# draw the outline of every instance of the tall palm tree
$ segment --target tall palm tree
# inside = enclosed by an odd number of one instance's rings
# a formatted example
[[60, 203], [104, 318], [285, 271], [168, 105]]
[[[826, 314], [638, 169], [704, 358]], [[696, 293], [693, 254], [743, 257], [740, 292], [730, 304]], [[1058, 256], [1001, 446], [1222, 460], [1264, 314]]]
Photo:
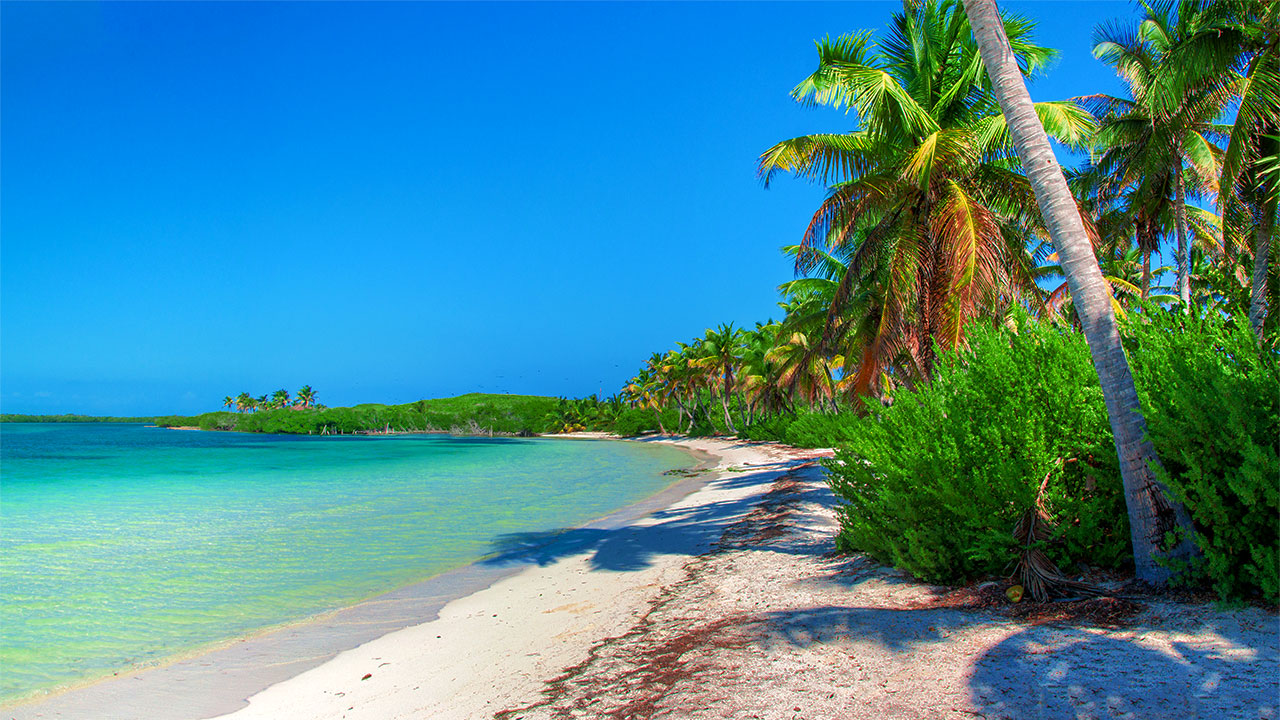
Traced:
[[[830, 189], [801, 240], [802, 248], [854, 248], [829, 313], [830, 326], [838, 323], [857, 286], [876, 288], [867, 324], [874, 332], [853, 373], [872, 378], [898, 353], [908, 352], [924, 377], [932, 374], [935, 344], [945, 349], [963, 342], [965, 325], [973, 318], [1033, 287], [1024, 245], [1035, 217], [1031, 189], [1022, 173], [962, 9], [955, 0], [907, 1], [893, 19], [889, 35], [876, 43], [868, 32], [818, 42], [819, 68], [791, 92], [798, 102], [853, 110], [859, 127], [851, 133], [806, 135], [781, 142], [761, 154], [758, 171], [766, 184], [780, 171], [825, 183]], [[1035, 107], [1057, 139], [1078, 146], [1093, 132], [1089, 114], [1071, 102], [1048, 102]], [[1029, 73], [1043, 66], [1054, 53], [1029, 42], [1030, 22], [1012, 18], [1004, 20], [1020, 67]], [[809, 336], [807, 346], [821, 350], [823, 337]]]
[[1165, 553], [1162, 545], [1167, 531], [1177, 528], [1187, 531], [1183, 540], [1169, 555], [1186, 557], [1192, 553], [1190, 520], [1184, 508], [1172, 499], [1152, 468], [1160, 461], [1145, 433], [1145, 422], [1110, 303], [1110, 296], [1080, 213], [1029, 96], [994, 0], [964, 0], [986, 69], [990, 76], [1052, 240], [1062, 259], [1062, 263], [1100, 381], [1117, 450], [1129, 516], [1136, 575], [1142, 581], [1166, 583], [1172, 572], [1156, 560]]
[[1202, 2], [1144, 4], [1145, 14], [1136, 28], [1120, 24], [1099, 27], [1093, 55], [1113, 66], [1128, 88], [1129, 99], [1097, 93], [1080, 99], [1101, 121], [1096, 143], [1104, 150], [1097, 164], [1104, 174], [1121, 176], [1123, 183], [1139, 186], [1135, 195], [1145, 216], [1159, 215], [1162, 204], [1170, 206], [1175, 222], [1178, 295], [1189, 313], [1190, 296], [1188, 194], [1206, 197], [1217, 195], [1223, 144], [1230, 128], [1218, 123], [1225, 111], [1231, 95], [1230, 87], [1220, 82], [1193, 81], [1194, 69], [1186, 69], [1176, 80], [1182, 91], [1175, 97], [1168, 89], [1180, 47], [1209, 20]]
[[243, 412], [254, 408], [254, 398], [246, 392], [241, 392], [236, 398], [235, 402], [237, 411]]
[[[1228, 87], [1238, 104], [1222, 164], [1218, 209], [1225, 222], [1225, 247], [1229, 254], [1237, 245], [1252, 249], [1253, 261], [1249, 318], [1260, 338], [1268, 313], [1268, 278], [1274, 263], [1271, 253], [1277, 219], [1277, 197], [1280, 193], [1280, 177], [1266, 171], [1266, 158], [1276, 153], [1280, 116], [1280, 4], [1264, 0], [1182, 0], [1176, 4], [1177, 15], [1196, 18], [1166, 62], [1156, 73], [1167, 98], [1178, 98], [1189, 84], [1210, 83]], [[1153, 0], [1160, 12], [1171, 13], [1172, 0]]]
[[231, 408], [236, 406], [236, 398], [229, 396], [224, 396], [223, 406], [226, 408]]
[[734, 388], [736, 370], [740, 364], [744, 348], [741, 330], [735, 328], [730, 324], [720, 324], [716, 330], [707, 329], [705, 335], [700, 344], [702, 357], [696, 361], [699, 367], [708, 371], [709, 386], [715, 391], [716, 385], [721, 388], [720, 396], [726, 427], [731, 434], [736, 432], [729, 409], [729, 400]]

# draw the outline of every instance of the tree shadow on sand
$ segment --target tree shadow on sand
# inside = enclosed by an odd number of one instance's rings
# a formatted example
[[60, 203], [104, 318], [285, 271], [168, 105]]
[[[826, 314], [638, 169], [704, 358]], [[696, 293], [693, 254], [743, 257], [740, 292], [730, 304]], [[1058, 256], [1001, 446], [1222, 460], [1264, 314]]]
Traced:
[[1246, 636], [1237, 623], [1226, 620], [1193, 635], [1174, 633], [1156, 635], [1145, 628], [1134, 628], [1132, 633], [1100, 633], [1073, 627], [1036, 626], [1022, 630], [986, 652], [976, 661], [970, 685], [973, 703], [993, 717], [1026, 718], [1275, 718], [1280, 701], [1280, 668], [1274, 632], [1268, 640]]
[[[563, 528], [534, 532], [504, 534], [495, 539], [493, 553], [481, 562], [488, 564], [536, 564], [544, 566], [569, 556], [590, 553], [590, 566], [593, 570], [636, 571], [651, 566], [655, 557], [661, 555], [699, 555], [713, 548], [728, 528], [758, 506], [770, 485], [807, 462], [796, 460], [755, 466], [748, 472], [726, 474], [707, 483], [710, 489], [729, 490], [758, 486], [762, 491], [738, 498], [718, 501], [690, 507], [661, 508], [647, 515], [658, 522], [645, 525], [631, 525], [615, 518], [607, 518], [576, 528]], [[814, 483], [798, 485], [788, 498], [788, 502], [815, 502], [831, 505], [835, 501], [827, 487]], [[780, 544], [774, 547], [780, 552], [803, 552]]]
[[[1234, 616], [1220, 616], [1204, 627], [1181, 631], [1144, 627], [1104, 630], [1054, 624], [1023, 627], [973, 658], [968, 677], [968, 698], [980, 717], [1043, 720], [1067, 718], [1276, 718], [1280, 705], [1280, 658], [1276, 634], [1245, 629]], [[982, 613], [945, 609], [911, 609], [828, 606], [763, 614], [759, 623], [761, 644], [784, 643], [800, 647], [852, 641], [871, 642], [901, 657], [902, 664], [929, 662], [928, 657], [958, 651], [946, 645], [950, 636], [991, 618]], [[1255, 622], [1275, 630], [1275, 618], [1259, 612]]]

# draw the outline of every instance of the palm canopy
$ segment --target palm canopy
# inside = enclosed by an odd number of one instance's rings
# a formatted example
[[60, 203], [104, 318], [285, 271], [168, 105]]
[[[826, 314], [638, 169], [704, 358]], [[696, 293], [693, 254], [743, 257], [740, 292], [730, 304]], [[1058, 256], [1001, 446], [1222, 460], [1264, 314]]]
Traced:
[[1219, 194], [1219, 176], [1230, 126], [1220, 123], [1237, 85], [1179, 61], [1194, 38], [1214, 23], [1215, 11], [1202, 1], [1185, 2], [1160, 2], [1144, 5], [1143, 18], [1136, 24], [1111, 24], [1100, 26], [1095, 35], [1094, 56], [1113, 66], [1128, 90], [1129, 98], [1101, 94], [1084, 97], [1082, 101], [1101, 121], [1096, 145], [1103, 151], [1097, 166], [1133, 188], [1134, 217], [1152, 218], [1170, 206], [1175, 222], [1179, 293], [1184, 302], [1189, 301], [1189, 289], [1187, 197], [1213, 198]]
[[[964, 324], [988, 309], [1014, 300], [1033, 286], [1025, 245], [1032, 230], [1042, 227], [1031, 188], [1023, 175], [962, 6], [950, 0], [905, 3], [881, 41], [865, 32], [817, 42], [820, 67], [791, 91], [799, 103], [844, 108], [856, 117], [853, 132], [808, 135], [783, 141], [762, 153], [757, 171], [767, 185], [779, 171], [824, 183], [830, 190], [802, 237], [796, 270], [804, 272], [818, 256], [808, 250], [848, 250], [846, 271], [832, 297], [824, 341], [831, 341], [852, 297], [877, 299], [862, 304], [860, 323], [868, 328], [852, 357], [861, 358], [853, 374], [872, 377], [891, 364], [917, 368], [925, 375], [931, 374], [934, 342], [946, 349], [963, 341]], [[1093, 133], [1092, 118], [1072, 102], [1046, 102], [1035, 108], [1050, 135], [1071, 146], [1082, 146]], [[1031, 22], [1009, 16], [1004, 25], [1021, 69], [1029, 74], [1043, 67], [1054, 53], [1030, 42]]]

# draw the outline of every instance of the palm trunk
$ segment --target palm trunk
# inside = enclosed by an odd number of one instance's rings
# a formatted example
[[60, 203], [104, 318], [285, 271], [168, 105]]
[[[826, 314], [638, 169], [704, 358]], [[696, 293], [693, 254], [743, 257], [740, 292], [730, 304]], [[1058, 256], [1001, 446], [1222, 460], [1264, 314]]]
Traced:
[[731, 434], [736, 433], [730, 414], [729, 407], [729, 398], [732, 392], [733, 378], [733, 373], [731, 367], [725, 371], [722, 399], [722, 403], [725, 419], [727, 431]]
[[1183, 506], [1172, 501], [1153, 469], [1160, 463], [1154, 448], [1145, 436], [1145, 422], [1114, 317], [1107, 288], [1075, 202], [1037, 116], [1008, 41], [994, 0], [963, 0], [971, 26], [1016, 147], [1057, 251], [1098, 373], [1117, 450], [1130, 520], [1136, 575], [1139, 580], [1160, 584], [1168, 582], [1173, 572], [1156, 561], [1167, 552], [1161, 547], [1166, 532], [1180, 526], [1188, 534], [1168, 555], [1187, 558], [1195, 551], [1190, 539], [1191, 524]]
[[1142, 250], [1142, 274], [1141, 297], [1144, 301], [1148, 299], [1150, 292], [1151, 268], [1150, 259], [1151, 253], [1147, 250]]
[[1268, 207], [1264, 202], [1263, 207], [1264, 212], [1256, 232], [1249, 318], [1255, 334], [1261, 341], [1264, 326], [1268, 313], [1266, 292], [1267, 276], [1270, 261], [1269, 257], [1274, 218], [1274, 208]]
[[1188, 234], [1185, 201], [1185, 180], [1180, 170], [1175, 172], [1175, 189], [1174, 210], [1177, 232], [1176, 262], [1177, 266], [1179, 296], [1184, 307], [1184, 312], [1190, 313], [1189, 253], [1187, 239]]

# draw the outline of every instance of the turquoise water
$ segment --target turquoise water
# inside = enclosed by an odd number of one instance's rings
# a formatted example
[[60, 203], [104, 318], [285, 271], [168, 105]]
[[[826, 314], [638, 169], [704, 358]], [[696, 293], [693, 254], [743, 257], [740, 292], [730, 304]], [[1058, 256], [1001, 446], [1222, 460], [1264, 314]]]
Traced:
[[658, 491], [671, 482], [661, 471], [695, 464], [690, 455], [671, 447], [634, 443], [520, 439], [466, 439], [435, 436], [317, 438], [180, 431], [119, 424], [5, 424], [0, 427], [0, 702], [72, 683], [346, 605], [468, 563], [491, 551], [497, 535], [577, 525]]

